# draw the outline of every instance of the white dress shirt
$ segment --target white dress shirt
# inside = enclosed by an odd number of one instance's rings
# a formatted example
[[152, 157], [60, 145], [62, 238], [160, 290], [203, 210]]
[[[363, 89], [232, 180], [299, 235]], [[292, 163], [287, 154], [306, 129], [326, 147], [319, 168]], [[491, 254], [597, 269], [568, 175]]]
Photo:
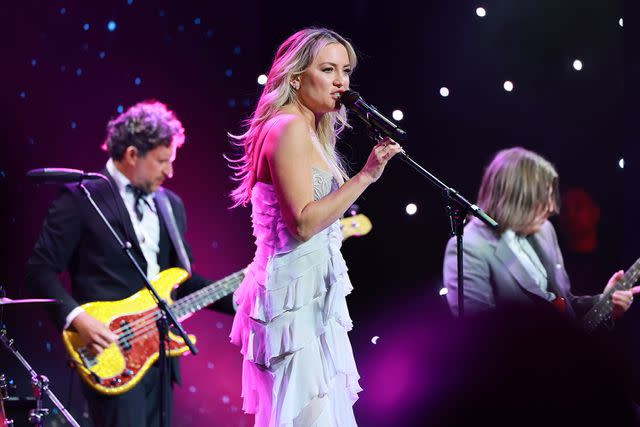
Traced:
[[[126, 187], [131, 184], [130, 180], [122, 173], [117, 169], [112, 159], [109, 159], [106, 165], [106, 169], [113, 178], [116, 184], [118, 192], [122, 198], [129, 214], [137, 239], [147, 264], [147, 277], [151, 279], [160, 272], [160, 267], [158, 261], [160, 234], [160, 226], [159, 219], [154, 200], [154, 193], [144, 195], [139, 203], [143, 215], [141, 221], [137, 217], [134, 204], [135, 200], [135, 196], [131, 188]], [[81, 307], [77, 307], [66, 316], [65, 329], [68, 328], [77, 315], [84, 311]]]
[[502, 234], [508, 246], [516, 256], [524, 268], [531, 277], [542, 290], [549, 301], [555, 300], [556, 295], [548, 290], [548, 278], [546, 269], [540, 260], [537, 254], [525, 236], [518, 235], [512, 230], [508, 229]]

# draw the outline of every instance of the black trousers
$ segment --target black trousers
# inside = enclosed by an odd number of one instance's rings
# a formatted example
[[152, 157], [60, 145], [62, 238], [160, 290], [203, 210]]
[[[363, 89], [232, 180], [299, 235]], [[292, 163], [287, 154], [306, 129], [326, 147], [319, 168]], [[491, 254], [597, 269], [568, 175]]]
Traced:
[[[95, 427], [160, 427], [161, 418], [160, 413], [161, 384], [158, 364], [156, 363], [150, 368], [146, 374], [134, 388], [125, 393], [115, 396], [104, 395], [96, 392], [83, 382], [83, 393], [88, 403], [90, 416]], [[171, 422], [173, 405], [172, 374], [168, 369], [165, 380], [165, 390], [166, 396], [165, 400], [166, 420], [168, 426]]]

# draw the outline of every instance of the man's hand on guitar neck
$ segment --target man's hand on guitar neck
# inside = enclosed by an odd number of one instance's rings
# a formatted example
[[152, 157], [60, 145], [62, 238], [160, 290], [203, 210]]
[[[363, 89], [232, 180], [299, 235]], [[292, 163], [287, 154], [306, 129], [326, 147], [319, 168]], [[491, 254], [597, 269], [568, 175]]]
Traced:
[[[611, 298], [613, 305], [612, 312], [614, 319], [619, 319], [631, 306], [634, 295], [640, 293], [640, 286], [635, 286], [628, 290], [617, 290], [612, 293]], [[613, 287], [619, 281], [623, 278], [624, 272], [621, 270], [612, 275], [607, 284], [604, 290], [605, 293]]]
[[86, 312], [82, 312], [75, 317], [71, 323], [71, 327], [77, 331], [89, 351], [95, 356], [99, 355], [103, 351], [112, 343], [118, 339], [118, 336], [114, 333], [105, 325]]

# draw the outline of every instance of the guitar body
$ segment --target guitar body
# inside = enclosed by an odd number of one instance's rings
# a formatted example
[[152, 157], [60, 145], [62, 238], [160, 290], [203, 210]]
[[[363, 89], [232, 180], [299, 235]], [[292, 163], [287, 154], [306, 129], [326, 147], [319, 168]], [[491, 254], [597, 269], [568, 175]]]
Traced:
[[[109, 301], [93, 302], [82, 305], [86, 312], [108, 326], [113, 331], [122, 338], [117, 342], [112, 344], [96, 357], [90, 356], [84, 348], [84, 344], [77, 333], [69, 330], [63, 331], [63, 340], [74, 364], [84, 381], [98, 392], [109, 395], [121, 394], [133, 388], [140, 380], [159, 356], [159, 333], [153, 316], [158, 310], [153, 296], [146, 288], [127, 298], [117, 301]], [[172, 268], [159, 273], [151, 282], [159, 296], [172, 305], [171, 291], [189, 277], [188, 271], [178, 268]], [[169, 332], [168, 356], [178, 356], [187, 352], [188, 348], [181, 338]], [[134, 338], [130, 335], [135, 330], [141, 335]], [[189, 336], [195, 343], [195, 337]]]
[[558, 312], [562, 314], [567, 314], [567, 302], [565, 298], [563, 297], [556, 297], [551, 303]]

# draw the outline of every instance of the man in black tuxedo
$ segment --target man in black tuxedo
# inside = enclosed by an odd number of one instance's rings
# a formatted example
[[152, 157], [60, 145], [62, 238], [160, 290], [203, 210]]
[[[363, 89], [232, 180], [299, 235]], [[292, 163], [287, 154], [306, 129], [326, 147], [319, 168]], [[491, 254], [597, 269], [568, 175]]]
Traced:
[[[102, 173], [110, 179], [112, 188], [103, 180], [85, 181], [86, 186], [112, 226], [123, 240], [131, 242], [133, 255], [149, 279], [169, 267], [181, 267], [191, 272], [192, 259], [189, 245], [184, 239], [186, 216], [182, 200], [174, 193], [160, 186], [173, 175], [172, 163], [175, 159], [177, 150], [184, 142], [184, 129], [174, 113], [160, 102], [147, 101], [136, 104], [109, 123], [104, 147], [110, 157]], [[52, 315], [60, 327], [75, 329], [92, 353], [99, 354], [118, 337], [105, 325], [84, 311], [79, 305], [92, 301], [110, 301], [124, 299], [145, 287], [143, 280], [77, 184], [66, 185], [51, 207], [28, 263], [27, 284], [38, 296], [57, 299]], [[82, 384], [94, 424], [100, 426], [158, 426], [161, 382], [157, 362], [134, 388], [118, 396], [105, 396]], [[195, 273], [178, 289], [177, 299], [211, 282]], [[167, 402], [171, 402], [171, 380], [180, 382], [180, 375], [176, 358], [169, 364], [172, 374], [166, 378]], [[72, 291], [68, 293], [59, 280], [59, 273], [69, 271]], [[229, 309], [222, 304], [219, 309]]]

